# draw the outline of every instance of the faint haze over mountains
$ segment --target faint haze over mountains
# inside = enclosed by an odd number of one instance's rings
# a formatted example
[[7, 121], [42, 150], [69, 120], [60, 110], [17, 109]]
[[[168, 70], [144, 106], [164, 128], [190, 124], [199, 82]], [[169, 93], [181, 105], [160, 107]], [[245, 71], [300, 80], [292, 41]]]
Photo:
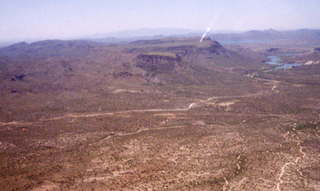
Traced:
[[[209, 26], [214, 31], [242, 31], [255, 29], [260, 30], [272, 28], [278, 30], [285, 30], [303, 28], [320, 28], [320, 23], [318, 20], [320, 13], [318, 9], [320, 6], [320, 0], [265, 0], [261, 1], [255, 0], [204, 0], [200, 1], [196, 0], [164, 0], [160, 1], [138, 0], [119, 0], [115, 1], [93, 0], [58, 0], [54, 1], [50, 0], [30, 0], [26, 1], [16, 0], [1, 0], [0, 13], [0, 41], [36, 40], [51, 39], [57, 38], [62, 39], [107, 36], [129, 36], [138, 34], [131, 34], [131, 31], [135, 31], [143, 36], [147, 36], [149, 31], [151, 35], [167, 35], [197, 33], [204, 30]], [[116, 31], [128, 31], [119, 33]]]

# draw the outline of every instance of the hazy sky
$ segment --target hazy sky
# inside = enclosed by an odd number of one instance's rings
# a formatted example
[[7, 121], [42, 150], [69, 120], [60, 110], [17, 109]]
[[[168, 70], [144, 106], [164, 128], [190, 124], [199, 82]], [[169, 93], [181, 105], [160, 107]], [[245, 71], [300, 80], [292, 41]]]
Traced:
[[267, 29], [272, 28], [277, 29], [320, 28], [320, 0], [0, 0], [0, 40], [25, 39], [64, 38], [126, 30], [145, 28], [177, 28], [198, 29], [205, 30], [208, 26], [215, 30], [238, 30]]

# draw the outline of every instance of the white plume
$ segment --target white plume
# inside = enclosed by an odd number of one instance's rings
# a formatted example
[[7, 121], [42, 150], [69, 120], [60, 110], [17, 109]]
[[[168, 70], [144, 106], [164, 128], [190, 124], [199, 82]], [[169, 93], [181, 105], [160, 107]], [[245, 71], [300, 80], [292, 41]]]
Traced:
[[200, 40], [201, 43], [210, 31], [211, 29], [209, 26], [207, 29], [203, 34]]

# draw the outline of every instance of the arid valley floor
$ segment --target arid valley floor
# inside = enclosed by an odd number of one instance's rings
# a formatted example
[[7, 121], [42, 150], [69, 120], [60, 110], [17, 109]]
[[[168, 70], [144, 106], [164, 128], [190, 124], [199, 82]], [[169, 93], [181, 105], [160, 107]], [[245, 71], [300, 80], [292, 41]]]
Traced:
[[[36, 191], [81, 190], [122, 191], [141, 190], [159, 190], [283, 191], [320, 191], [320, 49], [304, 45], [299, 47], [270, 45], [222, 45], [208, 38], [202, 43], [193, 38], [182, 39], [170, 38], [160, 40], [140, 41], [115, 45], [108, 45], [83, 41], [45, 41], [29, 44], [23, 43], [0, 49], [0, 190], [31, 190]], [[280, 56], [283, 61], [303, 63], [303, 65], [289, 69], [277, 69], [272, 65], [266, 63], [268, 56]], [[293, 52], [296, 56], [286, 56]]]

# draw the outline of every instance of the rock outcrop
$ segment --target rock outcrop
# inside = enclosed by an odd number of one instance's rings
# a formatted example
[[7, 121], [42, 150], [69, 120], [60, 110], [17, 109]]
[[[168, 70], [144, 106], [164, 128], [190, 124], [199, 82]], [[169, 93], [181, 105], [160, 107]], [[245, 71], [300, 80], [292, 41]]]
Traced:
[[148, 73], [153, 74], [164, 73], [173, 71], [177, 65], [181, 62], [181, 57], [177, 55], [172, 53], [157, 52], [153, 52], [151, 53], [147, 53], [138, 55], [137, 58], [137, 62], [136, 66], [142, 69]]

